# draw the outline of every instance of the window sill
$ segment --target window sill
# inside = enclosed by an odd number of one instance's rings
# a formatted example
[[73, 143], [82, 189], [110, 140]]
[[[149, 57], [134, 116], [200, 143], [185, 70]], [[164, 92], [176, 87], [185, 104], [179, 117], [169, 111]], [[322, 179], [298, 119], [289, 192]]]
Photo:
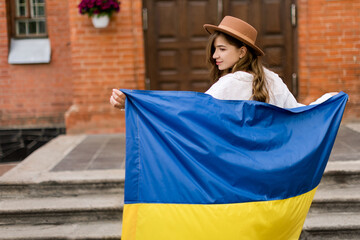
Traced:
[[51, 55], [51, 49], [50, 42], [48, 38], [43, 38], [41, 39], [11, 39], [11, 44], [8, 59], [8, 64], [30, 64], [49, 63]]

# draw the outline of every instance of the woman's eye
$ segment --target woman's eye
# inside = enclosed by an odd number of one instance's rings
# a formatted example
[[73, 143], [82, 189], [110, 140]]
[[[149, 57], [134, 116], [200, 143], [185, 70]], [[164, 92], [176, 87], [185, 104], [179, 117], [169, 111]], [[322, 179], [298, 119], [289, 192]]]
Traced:
[[227, 49], [223, 48], [220, 48], [220, 51], [225, 51]]

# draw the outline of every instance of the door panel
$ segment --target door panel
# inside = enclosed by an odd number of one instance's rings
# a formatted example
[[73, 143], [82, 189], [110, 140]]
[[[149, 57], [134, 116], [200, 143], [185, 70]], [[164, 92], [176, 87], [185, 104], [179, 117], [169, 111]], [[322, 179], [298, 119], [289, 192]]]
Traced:
[[296, 72], [294, 58], [294, 31], [290, 21], [290, 8], [292, 0], [144, 0], [144, 6], [147, 10], [147, 28], [144, 32], [145, 37], [146, 71], [147, 79], [151, 80], [148, 88], [156, 90], [178, 90], [205, 91], [209, 86], [209, 76], [205, 61], [205, 51], [208, 35], [202, 26], [206, 23], [217, 25], [223, 16], [230, 15], [240, 18], [248, 22], [258, 30], [258, 38], [257, 43], [264, 51], [266, 55], [263, 59], [265, 64], [280, 75], [292, 91], [292, 73]]
[[194, 0], [190, 1], [178, 0], [155, 0], [151, 1], [146, 1], [144, 5], [147, 9], [148, 14], [148, 28], [145, 32], [146, 54], [147, 76], [150, 80], [150, 89], [167, 90], [182, 90], [205, 91], [209, 85], [208, 71], [205, 62], [205, 49], [208, 37], [207, 33], [203, 30], [202, 25], [207, 22], [215, 22], [217, 0]]

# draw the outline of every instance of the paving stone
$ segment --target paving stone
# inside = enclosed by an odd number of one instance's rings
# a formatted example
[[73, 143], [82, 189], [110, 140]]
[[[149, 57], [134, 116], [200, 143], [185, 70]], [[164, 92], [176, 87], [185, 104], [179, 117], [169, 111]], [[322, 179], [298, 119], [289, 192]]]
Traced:
[[329, 161], [341, 161], [356, 160], [360, 160], [360, 133], [351, 128], [350, 128], [346, 126], [341, 126], [337, 135], [331, 155]]
[[51, 171], [81, 171], [85, 170], [108, 169], [124, 169], [125, 153], [125, 138], [124, 134], [108, 134], [106, 135], [89, 135], [80, 143], [69, 153], [65, 156], [63, 160], [56, 165]]

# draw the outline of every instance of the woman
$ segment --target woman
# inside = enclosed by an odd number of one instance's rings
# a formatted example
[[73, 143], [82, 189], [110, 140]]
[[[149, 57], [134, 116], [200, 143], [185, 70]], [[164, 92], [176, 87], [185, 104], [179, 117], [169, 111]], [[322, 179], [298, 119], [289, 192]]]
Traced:
[[[281, 79], [277, 74], [263, 67], [261, 61], [261, 57], [264, 53], [256, 44], [257, 31], [249, 24], [235, 17], [226, 16], [218, 26], [207, 24], [204, 25], [205, 30], [211, 34], [207, 48], [207, 61], [210, 66], [212, 80], [214, 84], [205, 92], [215, 98], [227, 100], [254, 100], [264, 102], [285, 108], [292, 108], [304, 105], [298, 103]], [[125, 96], [121, 91], [114, 89], [109, 101], [113, 106], [117, 108], [123, 109], [125, 104]], [[312, 104], [321, 103], [337, 93], [327, 93]]]

